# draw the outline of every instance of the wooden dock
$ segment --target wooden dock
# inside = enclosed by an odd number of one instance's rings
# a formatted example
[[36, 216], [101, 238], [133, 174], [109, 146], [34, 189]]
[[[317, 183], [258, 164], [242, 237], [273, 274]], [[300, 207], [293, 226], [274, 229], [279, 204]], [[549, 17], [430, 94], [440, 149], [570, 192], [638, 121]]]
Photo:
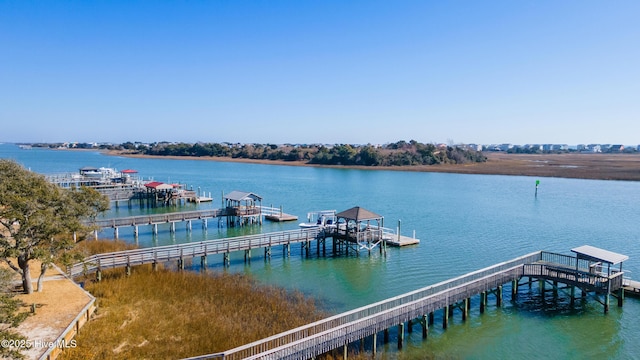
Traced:
[[[224, 208], [220, 209], [211, 209], [191, 211], [183, 211], [160, 214], [142, 215], [137, 216], [103, 219], [99, 219], [89, 225], [95, 226], [99, 228], [110, 228], [114, 229], [114, 238], [118, 239], [118, 229], [122, 227], [134, 227], [134, 235], [137, 236], [139, 226], [153, 226], [152, 230], [154, 234], [158, 233], [157, 225], [167, 223], [171, 224], [170, 231], [175, 233], [175, 224], [179, 222], [186, 222], [186, 229], [191, 230], [193, 221], [202, 221], [203, 229], [208, 227], [207, 219], [238, 216], [238, 209], [230, 208]], [[281, 209], [269, 207], [256, 207], [257, 214], [261, 214], [266, 220], [275, 221], [284, 221], [297, 220], [297, 217], [281, 212]], [[98, 234], [96, 231], [94, 236], [97, 238]]]
[[145, 264], [157, 264], [165, 262], [177, 261], [180, 268], [184, 266], [184, 259], [200, 257], [203, 266], [206, 266], [206, 257], [210, 255], [223, 254], [225, 264], [228, 265], [230, 252], [239, 251], [245, 251], [245, 259], [251, 256], [251, 250], [265, 247], [265, 255], [270, 254], [271, 247], [281, 245], [289, 252], [291, 244], [304, 243], [308, 250], [310, 241], [318, 239], [321, 229], [301, 229], [260, 234], [204, 241], [195, 243], [187, 243], [99, 254], [85, 258], [82, 262], [67, 268], [68, 275], [72, 277], [112, 268], [119, 268]]
[[297, 216], [285, 213], [282, 210], [282, 208], [266, 207], [261, 207], [262, 213], [266, 220], [277, 222], [295, 221], [299, 219]]
[[402, 235], [389, 234], [388, 237], [386, 234], [386, 243], [391, 246], [401, 247], [406, 246], [412, 245], [416, 245], [420, 243], [420, 240], [415, 238], [416, 237], [410, 237]]
[[402, 348], [406, 327], [410, 332], [415, 325], [422, 327], [422, 338], [427, 339], [430, 326], [434, 323], [434, 312], [441, 310], [443, 328], [447, 328], [450, 319], [456, 309], [461, 312], [463, 321], [469, 316], [471, 297], [480, 296], [480, 313], [483, 313], [488, 305], [488, 295], [495, 295], [496, 308], [501, 306], [503, 294], [503, 284], [511, 283], [512, 299], [517, 299], [518, 286], [526, 286], [518, 281], [527, 276], [530, 285], [532, 279], [538, 279], [543, 285], [547, 282], [578, 283], [583, 294], [592, 291], [608, 298], [610, 293], [617, 291], [622, 287], [622, 272], [613, 274], [605, 278], [600, 275], [590, 273], [587, 269], [577, 270], [570, 262], [577, 262], [575, 257], [539, 251], [460, 276], [452, 279], [349, 311], [220, 353], [192, 357], [187, 360], [222, 359], [310, 359], [341, 348], [343, 354], [343, 359], [347, 359], [347, 345], [356, 342], [364, 343], [364, 339], [371, 337], [372, 351], [375, 355], [379, 332], [384, 332], [384, 343], [389, 341], [389, 327], [398, 327], [398, 348]]

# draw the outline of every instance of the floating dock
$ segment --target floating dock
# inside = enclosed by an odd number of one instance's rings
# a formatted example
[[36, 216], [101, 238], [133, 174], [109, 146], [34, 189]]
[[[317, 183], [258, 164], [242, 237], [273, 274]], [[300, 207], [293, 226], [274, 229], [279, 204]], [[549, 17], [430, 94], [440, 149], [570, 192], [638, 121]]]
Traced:
[[420, 243], [420, 240], [414, 237], [410, 237], [401, 235], [397, 236], [393, 235], [387, 238], [386, 239], [386, 243], [391, 246], [401, 247], [406, 246], [412, 245], [416, 245]]

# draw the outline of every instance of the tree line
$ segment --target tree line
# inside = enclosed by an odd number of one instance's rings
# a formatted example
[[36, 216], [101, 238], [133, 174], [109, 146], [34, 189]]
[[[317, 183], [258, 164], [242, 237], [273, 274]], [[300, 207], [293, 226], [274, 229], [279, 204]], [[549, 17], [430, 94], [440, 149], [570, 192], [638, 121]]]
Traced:
[[266, 160], [301, 161], [311, 164], [332, 165], [381, 166], [402, 166], [448, 164], [460, 164], [486, 161], [486, 157], [481, 152], [456, 146], [437, 146], [433, 144], [425, 144], [412, 140], [408, 142], [400, 141], [380, 146], [340, 144], [336, 145], [296, 145], [211, 143], [171, 143], [163, 142], [146, 145], [142, 144], [126, 143], [120, 144], [119, 149], [147, 155], [174, 156], [187, 156], [204, 157], [208, 156]]

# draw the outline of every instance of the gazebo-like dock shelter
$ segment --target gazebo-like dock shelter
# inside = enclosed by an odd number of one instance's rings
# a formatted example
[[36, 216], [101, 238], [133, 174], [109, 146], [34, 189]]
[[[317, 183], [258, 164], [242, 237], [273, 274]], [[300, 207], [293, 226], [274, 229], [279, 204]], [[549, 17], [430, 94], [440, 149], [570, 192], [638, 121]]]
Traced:
[[386, 248], [385, 240], [383, 233], [384, 217], [361, 207], [357, 206], [336, 214], [336, 226], [325, 227], [325, 237], [331, 237], [333, 240], [333, 246], [334, 252], [341, 247], [345, 247], [348, 254], [349, 248], [356, 251], [365, 250], [370, 251], [379, 245], [381, 254]]
[[[579, 288], [583, 297], [592, 292], [595, 298], [604, 305], [604, 311], [609, 312], [610, 294], [618, 299], [618, 306], [622, 306], [624, 298], [623, 279], [622, 263], [630, 258], [626, 255], [620, 254], [588, 245], [584, 245], [571, 249], [575, 256], [570, 256], [553, 253], [543, 252], [542, 260], [536, 263], [525, 265], [525, 276], [539, 279], [541, 289], [544, 295], [546, 282], [551, 282], [554, 293], [559, 289], [558, 283], [563, 283], [570, 290], [571, 302], [575, 300], [575, 287]], [[604, 299], [600, 300], [601, 295]]]
[[238, 191], [233, 191], [223, 197], [227, 214], [227, 226], [239, 226], [260, 223], [262, 222], [261, 203], [262, 197], [254, 193]]

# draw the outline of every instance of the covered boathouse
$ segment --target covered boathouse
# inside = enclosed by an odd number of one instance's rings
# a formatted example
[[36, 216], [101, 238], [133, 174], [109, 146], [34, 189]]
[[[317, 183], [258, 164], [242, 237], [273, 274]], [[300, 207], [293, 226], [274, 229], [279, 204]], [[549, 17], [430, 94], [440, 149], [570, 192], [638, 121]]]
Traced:
[[254, 193], [238, 191], [233, 191], [228, 194], [223, 196], [224, 206], [227, 213], [227, 226], [239, 226], [255, 224], [262, 222], [262, 214], [261, 207], [262, 197]]
[[[630, 258], [625, 255], [588, 245], [583, 245], [570, 250], [574, 253], [576, 257], [544, 252], [541, 260], [536, 263], [525, 265], [523, 275], [530, 279], [538, 279], [542, 293], [544, 294], [546, 285], [550, 284], [554, 292], [569, 289], [571, 303], [576, 299], [575, 291], [576, 287], [581, 290], [581, 296], [585, 297], [591, 293], [604, 307], [605, 314], [609, 311], [610, 301], [610, 294], [618, 299], [618, 306], [622, 306], [624, 299], [624, 273], [622, 269], [622, 263]], [[562, 283], [566, 287], [560, 288], [557, 284]]]
[[324, 230], [324, 237], [331, 237], [333, 240], [333, 246], [334, 250], [342, 247], [346, 248], [347, 253], [350, 248], [356, 251], [365, 250], [370, 251], [379, 245], [381, 254], [386, 248], [384, 233], [383, 229], [384, 225], [384, 217], [359, 206], [357, 206], [335, 214], [336, 226], [326, 226]]

